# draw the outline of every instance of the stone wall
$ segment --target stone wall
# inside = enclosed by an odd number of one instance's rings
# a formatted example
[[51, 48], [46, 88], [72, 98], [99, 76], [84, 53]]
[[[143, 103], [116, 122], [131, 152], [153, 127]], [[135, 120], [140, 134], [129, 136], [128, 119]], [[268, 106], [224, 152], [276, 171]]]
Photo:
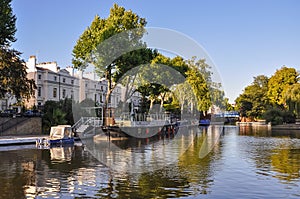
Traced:
[[0, 120], [0, 124], [2, 124], [4, 122], [10, 122], [12, 123], [12, 127], [3, 131], [0, 132], [0, 135], [38, 135], [42, 134], [42, 118], [38, 117], [34, 117], [30, 118], [13, 118], [9, 120], [6, 119], [8, 118], [1, 118]]

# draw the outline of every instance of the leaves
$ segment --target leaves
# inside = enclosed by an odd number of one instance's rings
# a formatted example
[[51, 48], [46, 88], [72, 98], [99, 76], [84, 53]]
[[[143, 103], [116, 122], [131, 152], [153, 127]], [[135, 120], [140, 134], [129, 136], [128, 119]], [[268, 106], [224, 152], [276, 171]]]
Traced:
[[11, 0], [1, 0], [0, 5], [0, 46], [1, 48], [10, 46], [10, 43], [16, 41], [16, 38], [14, 37], [16, 30], [16, 25], [15, 27], [16, 21], [16, 16], [14, 15], [13, 14], [11, 6]]
[[0, 99], [8, 95], [11, 96], [15, 96], [19, 100], [23, 98], [28, 99], [33, 95], [36, 88], [34, 80], [30, 80], [27, 78], [26, 67], [25, 63], [20, 57], [21, 53], [13, 49], [9, 49], [10, 43], [16, 41], [14, 35], [16, 31], [15, 23], [17, 18], [13, 15], [11, 5], [10, 6], [11, 0], [4, 0], [0, 2]]
[[235, 100], [236, 102], [236, 108], [241, 111], [240, 112], [243, 117], [262, 118], [263, 114], [267, 109], [269, 105], [269, 99], [267, 96], [268, 88], [268, 84], [269, 78], [263, 75], [259, 75], [261, 76], [254, 77], [254, 79], [253, 83], [245, 88], [243, 93]]
[[268, 96], [270, 100], [270, 102], [274, 104], [281, 105], [281, 106], [285, 104], [285, 101], [284, 94], [289, 87], [289, 86], [294, 84], [298, 82], [299, 80], [299, 75], [295, 69], [293, 68], [282, 67], [281, 69], [276, 71], [275, 73], [270, 79], [268, 83]]
[[26, 67], [24, 62], [20, 57], [19, 58], [20, 54], [17, 50], [3, 49], [4, 48], [0, 49], [0, 98], [4, 97], [7, 94], [13, 95], [18, 99], [19, 99], [23, 98], [28, 99], [33, 95], [36, 88], [34, 80], [28, 79], [27, 76]]

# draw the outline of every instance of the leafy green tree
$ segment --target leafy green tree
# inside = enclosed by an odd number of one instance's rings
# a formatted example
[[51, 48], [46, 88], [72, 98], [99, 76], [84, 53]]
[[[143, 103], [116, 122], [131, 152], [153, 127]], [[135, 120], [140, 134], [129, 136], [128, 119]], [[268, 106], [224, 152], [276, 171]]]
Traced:
[[188, 83], [191, 87], [194, 95], [196, 99], [197, 104], [197, 108], [198, 110], [206, 113], [211, 106], [212, 105], [209, 90], [209, 88], [202, 74], [195, 66], [191, 65], [190, 66], [190, 67], [186, 74], [187, 74], [187, 81]]
[[[43, 109], [44, 114], [42, 118], [43, 132], [45, 133], [49, 133], [51, 126], [66, 124], [72, 125], [74, 124], [72, 108], [72, 100], [70, 99], [65, 99], [57, 102], [55, 101], [47, 101], [44, 106], [44, 111]], [[81, 113], [84, 111], [79, 111], [77, 112]]]
[[16, 32], [16, 27], [15, 25], [16, 21], [16, 17], [13, 13], [11, 6], [11, 0], [2, 0], [0, 3], [0, 37], [0, 46], [9, 46], [11, 42], [15, 42], [16, 40], [15, 36], [14, 36]]
[[273, 76], [269, 79], [268, 86], [268, 96], [270, 100], [271, 103], [275, 105], [284, 106], [286, 102], [284, 95], [290, 88], [289, 86], [293, 85], [299, 81], [299, 75], [296, 69], [292, 68], [282, 67], [281, 69], [277, 70]]
[[300, 118], [300, 83], [296, 83], [292, 85], [291, 85], [285, 90], [284, 97], [285, 100], [289, 110], [297, 115], [298, 118]]
[[263, 75], [259, 75], [261, 76], [254, 77], [254, 79], [253, 83], [245, 88], [243, 93], [235, 100], [237, 110], [239, 110], [241, 114], [241, 116], [245, 117], [246, 116], [252, 118], [262, 118], [263, 114], [267, 109], [269, 106], [269, 100], [267, 96], [268, 90], [268, 77], [267, 77]]
[[[102, 19], [98, 16], [96, 16], [91, 25], [83, 32], [73, 50], [73, 63], [76, 68], [83, 69], [87, 66], [87, 62], [93, 64], [99, 73], [103, 72], [105, 77], [108, 81], [108, 89], [104, 106], [105, 110], [111, 94], [116, 84], [115, 84], [124, 73], [131, 69], [131, 68], [149, 61], [153, 55], [151, 50], [147, 49], [145, 45], [141, 40], [144, 33], [143, 29], [146, 24], [146, 20], [129, 10], [125, 10], [125, 8], [114, 4], [110, 11], [109, 15], [106, 19]], [[127, 53], [119, 55], [118, 53], [123, 53], [124, 49]], [[134, 29], [138, 31], [129, 32]]]
[[35, 85], [34, 80], [27, 79], [26, 67], [24, 61], [20, 57], [21, 53], [13, 49], [10, 49], [11, 42], [15, 42], [16, 40], [15, 36], [16, 28], [15, 24], [16, 22], [16, 18], [12, 11], [11, 4], [11, 0], [4, 0], [0, 2], [0, 98], [2, 98], [8, 94], [14, 96], [18, 99], [24, 98], [29, 99], [34, 93]]
[[294, 123], [295, 121], [295, 115], [291, 112], [287, 110], [280, 108], [277, 107], [273, 108], [274, 107], [270, 108], [263, 114], [263, 118], [266, 119], [266, 122], [270, 122], [274, 125], [277, 125], [285, 123]]
[[[184, 82], [180, 82], [180, 78], [177, 76], [186, 77], [186, 73], [188, 69], [188, 66], [183, 58], [179, 56], [172, 58], [167, 57], [161, 54], [159, 54], [152, 60], [151, 64], [153, 66], [149, 68], [151, 70], [156, 64], [159, 68], [162, 65], [166, 66], [171, 68], [169, 70], [165, 70], [164, 66], [162, 71], [161, 69], [159, 74], [158, 72], [155, 78], [155, 82], [166, 82], [169, 86], [172, 81], [174, 85], [175, 84], [182, 83]], [[171, 92], [171, 91], [169, 87], [166, 85], [160, 85], [160, 86], [156, 88], [157, 92], [154, 96], [154, 100], [157, 100], [158, 96], [160, 99], [160, 106], [162, 109], [167, 96], [172, 96], [167, 94]], [[177, 74], [174, 73], [174, 70], [180, 72]]]

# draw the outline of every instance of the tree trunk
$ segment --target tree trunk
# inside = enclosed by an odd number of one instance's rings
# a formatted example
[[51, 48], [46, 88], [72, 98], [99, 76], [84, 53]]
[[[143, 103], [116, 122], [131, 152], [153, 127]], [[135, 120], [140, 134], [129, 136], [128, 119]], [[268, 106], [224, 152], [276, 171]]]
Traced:
[[108, 105], [109, 101], [112, 91], [112, 85], [111, 70], [112, 66], [110, 65], [109, 65], [105, 73], [105, 76], [108, 82], [107, 87], [107, 91], [105, 100], [104, 104], [103, 119], [103, 126], [107, 126], [107, 120], [108, 116], [111, 116], [108, 113]]

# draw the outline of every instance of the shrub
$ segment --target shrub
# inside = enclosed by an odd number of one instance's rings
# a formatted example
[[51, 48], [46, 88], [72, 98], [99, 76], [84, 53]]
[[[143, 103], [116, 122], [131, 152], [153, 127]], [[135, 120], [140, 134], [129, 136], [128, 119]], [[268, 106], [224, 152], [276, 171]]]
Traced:
[[295, 121], [295, 115], [292, 113], [288, 111], [277, 108], [273, 108], [268, 110], [264, 113], [263, 117], [266, 121], [267, 122], [271, 122], [272, 125], [277, 125], [285, 123], [294, 123]]

